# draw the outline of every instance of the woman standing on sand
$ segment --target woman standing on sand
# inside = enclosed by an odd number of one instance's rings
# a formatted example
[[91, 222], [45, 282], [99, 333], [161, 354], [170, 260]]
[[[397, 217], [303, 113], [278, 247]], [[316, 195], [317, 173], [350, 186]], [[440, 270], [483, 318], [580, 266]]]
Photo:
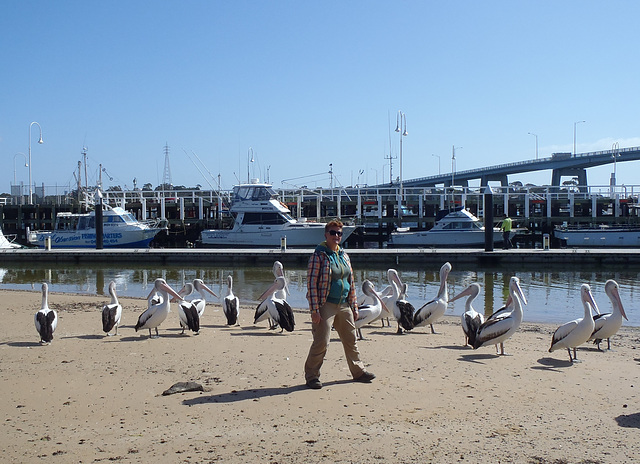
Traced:
[[317, 246], [309, 261], [307, 281], [308, 290], [307, 295], [311, 312], [313, 341], [305, 365], [305, 380], [308, 387], [314, 389], [323, 388], [319, 379], [321, 367], [329, 344], [332, 323], [341, 340], [349, 368], [354, 380], [360, 382], [371, 382], [376, 376], [365, 370], [357, 345], [355, 321], [358, 316], [358, 311], [351, 264], [347, 253], [339, 246], [342, 236], [343, 223], [335, 219], [325, 226], [325, 241]]

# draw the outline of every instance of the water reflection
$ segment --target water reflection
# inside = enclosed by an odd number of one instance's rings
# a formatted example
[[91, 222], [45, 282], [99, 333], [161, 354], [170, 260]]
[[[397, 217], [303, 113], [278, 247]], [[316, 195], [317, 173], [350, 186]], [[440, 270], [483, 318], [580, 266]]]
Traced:
[[[529, 303], [525, 308], [524, 321], [560, 323], [582, 316], [583, 310], [580, 301], [580, 284], [589, 282], [601, 312], [611, 312], [611, 305], [604, 292], [604, 285], [607, 279], [614, 279], [619, 283], [621, 296], [629, 320], [625, 325], [640, 326], [640, 311], [633, 306], [636, 299], [636, 284], [640, 276], [640, 270], [564, 269], [549, 271], [522, 268], [505, 271], [492, 269], [476, 270], [453, 270], [449, 277], [449, 297], [459, 292], [472, 282], [481, 284], [481, 293], [475, 303], [476, 310], [489, 312], [502, 306], [508, 297], [508, 285], [511, 275], [517, 275]], [[106, 295], [108, 283], [114, 279], [120, 296], [146, 297], [158, 277], [164, 278], [171, 286], [179, 289], [186, 282], [201, 277], [220, 297], [226, 292], [226, 276], [232, 274], [234, 279], [234, 290], [243, 304], [255, 305], [258, 297], [274, 280], [270, 267], [223, 267], [187, 268], [179, 266], [167, 266], [161, 269], [130, 266], [124, 269], [101, 265], [92, 266], [52, 267], [45, 265], [24, 267], [12, 265], [12, 268], [0, 268], [0, 280], [2, 288], [40, 291], [41, 282], [49, 282], [50, 292], [61, 292]], [[408, 299], [418, 307], [436, 295], [439, 284], [439, 266], [430, 269], [398, 268], [400, 275], [409, 285]], [[291, 294], [289, 300], [293, 308], [306, 308], [306, 268], [285, 268]], [[355, 269], [355, 277], [359, 286], [365, 278], [372, 281], [378, 290], [387, 285], [387, 269]], [[458, 315], [464, 311], [464, 301], [460, 300], [450, 304], [447, 313]]]

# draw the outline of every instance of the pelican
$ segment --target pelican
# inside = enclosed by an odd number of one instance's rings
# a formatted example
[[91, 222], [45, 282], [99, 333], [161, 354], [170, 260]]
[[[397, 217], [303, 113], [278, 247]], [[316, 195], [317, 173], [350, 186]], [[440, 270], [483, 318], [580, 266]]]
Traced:
[[239, 309], [240, 306], [238, 297], [234, 295], [232, 289], [233, 283], [233, 279], [231, 275], [227, 276], [227, 294], [224, 298], [222, 304], [224, 313], [227, 319], [227, 325], [238, 325]]
[[490, 344], [500, 345], [500, 354], [504, 356], [504, 341], [510, 338], [520, 326], [523, 316], [523, 304], [526, 304], [526, 299], [519, 284], [519, 278], [513, 276], [510, 280], [509, 289], [513, 307], [511, 311], [502, 311], [498, 317], [487, 319], [478, 329], [473, 345], [474, 349]]
[[[553, 352], [557, 349], [566, 348], [568, 352], [571, 362], [580, 362], [577, 360], [576, 347], [586, 342], [590, 337], [594, 330], [594, 321], [592, 313], [592, 307], [597, 310], [597, 306], [593, 298], [589, 284], [582, 284], [581, 289], [581, 298], [584, 308], [584, 317], [566, 323], [557, 328], [553, 335], [549, 352]], [[571, 347], [573, 350], [573, 357], [571, 353]]]
[[206, 285], [202, 279], [194, 279], [193, 284], [193, 288], [200, 294], [200, 298], [191, 300], [191, 301], [196, 307], [199, 318], [203, 316], [206, 304], [206, 296], [205, 292], [210, 294], [217, 298], [219, 297]]
[[34, 319], [35, 327], [40, 336], [40, 344], [49, 344], [53, 339], [53, 335], [56, 328], [58, 319], [56, 311], [49, 308], [48, 305], [48, 285], [45, 283], [42, 284], [42, 300], [41, 309], [36, 312]]
[[360, 340], [364, 339], [361, 331], [361, 327], [378, 319], [384, 308], [386, 311], [386, 307], [381, 298], [377, 293], [373, 284], [368, 280], [364, 280], [362, 287], [363, 293], [369, 298], [373, 299], [376, 303], [372, 304], [365, 304], [358, 307], [358, 318], [355, 322], [358, 336]]
[[442, 265], [439, 272], [440, 280], [440, 286], [437, 294], [435, 298], [425, 304], [414, 314], [413, 319], [415, 327], [430, 325], [432, 334], [435, 334], [433, 323], [443, 317], [447, 308], [448, 301], [447, 282], [447, 278], [452, 268], [451, 263], [447, 262]]
[[403, 334], [403, 329], [408, 332], [414, 328], [413, 316], [415, 309], [413, 305], [404, 298], [399, 286], [402, 283], [396, 274], [392, 274], [391, 285], [392, 291], [391, 295], [382, 296], [383, 307], [388, 308], [387, 312], [391, 313], [396, 320], [398, 324], [397, 334]]
[[200, 322], [200, 318], [197, 307], [192, 301], [187, 301], [185, 298], [192, 294], [194, 290], [194, 284], [187, 282], [177, 294], [183, 299], [180, 300], [175, 297], [170, 301], [179, 301], [178, 306], [178, 312], [180, 323], [182, 330], [181, 334], [183, 334], [187, 328], [191, 330], [196, 334], [199, 334]]
[[109, 284], [108, 291], [111, 297], [111, 301], [110, 304], [105, 304], [102, 309], [102, 316], [103, 330], [107, 336], [112, 336], [110, 332], [115, 326], [115, 333], [112, 335], [117, 335], [118, 327], [120, 323], [122, 312], [122, 306], [119, 304], [116, 292], [116, 284], [112, 280]]
[[285, 279], [285, 284], [283, 289], [279, 290], [275, 294], [277, 298], [284, 299], [290, 294], [283, 267], [282, 263], [279, 261], [275, 261], [272, 270], [275, 278], [282, 277]]
[[484, 315], [478, 312], [473, 308], [472, 303], [480, 292], [480, 285], [477, 283], [472, 283], [461, 292], [448, 301], [452, 302], [467, 295], [468, 297], [465, 303], [465, 311], [461, 316], [461, 323], [463, 331], [465, 335], [465, 346], [469, 345], [473, 346], [473, 344], [477, 330], [484, 322]]
[[[277, 280], [281, 276], [284, 280], [284, 288], [277, 288], [275, 294], [274, 293], [275, 298], [282, 300], [286, 300], [287, 295], [289, 295], [289, 291], [282, 263], [279, 261], [275, 261], [272, 270], [273, 274]], [[272, 321], [267, 306], [267, 300], [263, 301], [257, 306], [254, 317], [254, 324], [268, 319], [270, 329], [274, 329], [277, 327], [277, 323]]]
[[[154, 287], [147, 298], [149, 302], [148, 308], [139, 317], [135, 328], [136, 332], [141, 329], [149, 329], [149, 338], [159, 338], [158, 327], [166, 318], [170, 310], [169, 294], [175, 297], [182, 301], [182, 297], [169, 286], [164, 279], [159, 278], [155, 280]], [[162, 300], [154, 305], [151, 300], [155, 293], [159, 294]], [[151, 328], [155, 328], [156, 335], [152, 337]]]
[[279, 276], [274, 282], [259, 298], [261, 302], [256, 311], [256, 318], [254, 324], [262, 314], [258, 314], [258, 310], [265, 307], [270, 319], [281, 326], [281, 331], [286, 330], [290, 332], [293, 331], [295, 323], [292, 309], [285, 299], [277, 298], [276, 293], [280, 290], [284, 290], [286, 283], [284, 276]]
[[[399, 290], [399, 295], [400, 299], [406, 300], [406, 297], [408, 289], [408, 285], [402, 281], [395, 269], [390, 268], [387, 272], [387, 276], [389, 284], [380, 292], [376, 293], [381, 297], [388, 297], [389, 300], [393, 293], [393, 286], [392, 282], [396, 282]], [[376, 304], [376, 300], [373, 297], [369, 296], [364, 292], [358, 299], [358, 306], [360, 307], [366, 305], [372, 305]], [[384, 319], [386, 318], [388, 327], [389, 325], [390, 327], [389, 318], [393, 316], [392, 312], [384, 305], [382, 311], [378, 318], [382, 321], [382, 327], [384, 327]]]
[[610, 337], [616, 334], [622, 324], [622, 318], [628, 320], [622, 303], [619, 294], [619, 286], [615, 280], [608, 280], [605, 284], [605, 291], [611, 302], [612, 306], [612, 312], [594, 316], [594, 320], [595, 328], [589, 339], [594, 341], [600, 351], [600, 344], [606, 337], [607, 341], [607, 349], [610, 350]]

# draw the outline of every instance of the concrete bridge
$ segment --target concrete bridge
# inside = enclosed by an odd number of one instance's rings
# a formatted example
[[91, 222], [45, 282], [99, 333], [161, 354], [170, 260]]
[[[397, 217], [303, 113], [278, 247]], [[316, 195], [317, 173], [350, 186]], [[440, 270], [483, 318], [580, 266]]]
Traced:
[[577, 177], [580, 188], [587, 188], [587, 168], [614, 163], [614, 158], [616, 163], [640, 160], [640, 147], [630, 147], [617, 149], [577, 154], [565, 153], [555, 153], [550, 157], [504, 164], [413, 179], [403, 180], [403, 187], [429, 187], [439, 185], [449, 186], [453, 185], [468, 186], [468, 181], [480, 179], [480, 186], [488, 185], [488, 181], [499, 181], [502, 186], [508, 186], [508, 176], [514, 174], [544, 170], [552, 170], [552, 177], [550, 185], [560, 186], [562, 177]]

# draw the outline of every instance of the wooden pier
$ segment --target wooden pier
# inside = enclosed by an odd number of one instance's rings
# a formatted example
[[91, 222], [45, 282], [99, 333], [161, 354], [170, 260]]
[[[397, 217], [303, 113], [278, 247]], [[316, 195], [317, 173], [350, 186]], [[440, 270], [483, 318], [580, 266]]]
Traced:
[[[443, 262], [450, 261], [455, 267], [491, 269], [495, 267], [510, 268], [543, 267], [548, 270], [559, 267], [587, 265], [605, 268], [619, 266], [640, 268], [640, 249], [518, 249], [486, 251], [479, 249], [416, 248], [412, 249], [386, 249], [347, 249], [354, 267], [407, 267], [416, 268], [439, 267]], [[312, 249], [153, 249], [105, 249], [101, 250], [73, 249], [12, 249], [0, 250], [0, 265], [9, 266], [13, 263], [89, 264], [94, 263], [125, 263], [150, 265], [210, 266], [244, 266], [271, 267], [276, 259], [287, 266], [306, 267]]]

